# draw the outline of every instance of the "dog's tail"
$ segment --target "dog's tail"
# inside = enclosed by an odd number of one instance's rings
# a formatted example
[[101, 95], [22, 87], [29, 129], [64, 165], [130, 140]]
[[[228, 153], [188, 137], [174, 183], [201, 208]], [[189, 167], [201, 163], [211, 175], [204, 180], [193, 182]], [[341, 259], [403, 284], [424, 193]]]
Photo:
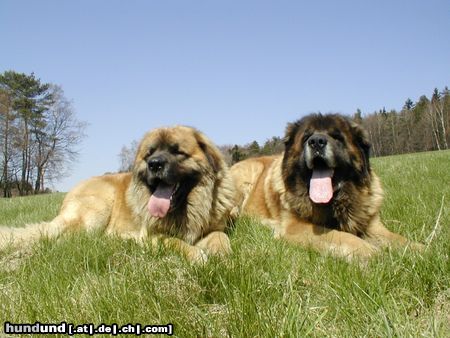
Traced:
[[22, 246], [31, 244], [44, 237], [52, 238], [56, 237], [63, 233], [66, 227], [64, 221], [61, 217], [57, 217], [49, 222], [44, 222], [32, 224], [29, 224], [23, 227], [16, 227], [0, 226], [0, 251], [10, 246]]

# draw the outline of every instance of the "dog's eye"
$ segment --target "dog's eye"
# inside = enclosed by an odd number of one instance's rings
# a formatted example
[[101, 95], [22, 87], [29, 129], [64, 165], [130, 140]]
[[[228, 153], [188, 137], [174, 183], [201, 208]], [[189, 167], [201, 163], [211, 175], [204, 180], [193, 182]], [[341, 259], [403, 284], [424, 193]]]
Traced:
[[148, 151], [148, 156], [150, 156], [155, 152], [156, 148], [157, 147], [150, 147]]
[[344, 140], [344, 139], [342, 135], [339, 131], [335, 131], [330, 134], [330, 136], [334, 139], [338, 141], [343, 142]]
[[302, 138], [302, 143], [306, 143], [309, 138], [310, 138], [312, 134], [308, 132], [305, 132]]
[[178, 151], [174, 152], [175, 155], [181, 155], [187, 157], [188, 156], [187, 153], [184, 152], [180, 150], [176, 150]]
[[180, 149], [178, 144], [177, 144], [170, 146], [169, 151], [174, 155], [178, 155], [187, 156], [187, 153], [186, 153]]

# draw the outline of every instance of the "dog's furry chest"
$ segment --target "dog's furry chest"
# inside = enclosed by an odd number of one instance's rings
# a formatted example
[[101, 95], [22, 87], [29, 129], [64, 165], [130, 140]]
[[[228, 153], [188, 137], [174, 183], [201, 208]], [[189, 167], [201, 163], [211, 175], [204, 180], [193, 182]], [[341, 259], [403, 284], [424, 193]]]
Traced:
[[333, 207], [331, 204], [324, 205], [316, 204], [312, 204], [311, 221], [314, 224], [323, 226], [334, 229], [340, 229], [340, 222], [336, 219]]
[[295, 210], [298, 216], [303, 219], [307, 220], [313, 224], [336, 230], [345, 231], [359, 236], [362, 232], [361, 225], [352, 218], [355, 209], [359, 209], [351, 203], [353, 202], [338, 195], [328, 204], [318, 204], [312, 203], [305, 191], [302, 196], [287, 194], [287, 205], [291, 206], [287, 209]]
[[338, 193], [329, 204], [317, 204], [311, 203], [311, 217], [310, 221], [314, 224], [323, 226], [332, 229], [348, 232], [358, 236], [361, 236], [364, 232], [365, 225], [368, 222], [365, 217], [355, 217], [355, 210], [358, 210], [358, 206], [354, 204], [351, 200], [344, 197]]

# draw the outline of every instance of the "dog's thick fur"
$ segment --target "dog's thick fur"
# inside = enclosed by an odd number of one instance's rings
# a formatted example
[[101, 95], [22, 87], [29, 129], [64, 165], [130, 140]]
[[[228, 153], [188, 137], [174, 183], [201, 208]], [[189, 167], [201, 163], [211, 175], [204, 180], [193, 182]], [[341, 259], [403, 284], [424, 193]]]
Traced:
[[68, 193], [63, 202], [59, 215], [53, 221], [29, 225], [23, 228], [0, 227], [0, 248], [10, 244], [27, 245], [43, 236], [54, 237], [64, 232], [82, 229], [91, 230], [99, 229], [109, 234], [116, 234], [122, 237], [144, 241], [148, 238], [154, 244], [161, 243], [185, 254], [187, 258], [193, 261], [204, 261], [208, 254], [225, 254], [231, 251], [228, 237], [224, 232], [234, 200], [234, 188], [230, 173], [219, 150], [200, 132], [190, 127], [176, 126], [177, 127], [155, 129], [145, 135], [139, 146], [132, 173], [122, 173], [95, 177], [81, 183]]
[[[312, 114], [288, 125], [285, 137], [285, 152], [279, 156], [252, 158], [237, 163], [231, 169], [237, 192], [238, 212], [259, 217], [266, 224], [272, 227], [276, 236], [342, 257], [369, 257], [382, 246], [393, 244], [407, 244], [407, 239], [388, 230], [381, 222], [379, 213], [382, 202], [383, 192], [378, 178], [371, 168], [369, 161], [369, 146], [368, 136], [361, 126], [338, 114]], [[330, 173], [329, 196], [320, 196], [325, 194], [310, 191], [314, 171]], [[313, 202], [318, 193], [321, 200]]]

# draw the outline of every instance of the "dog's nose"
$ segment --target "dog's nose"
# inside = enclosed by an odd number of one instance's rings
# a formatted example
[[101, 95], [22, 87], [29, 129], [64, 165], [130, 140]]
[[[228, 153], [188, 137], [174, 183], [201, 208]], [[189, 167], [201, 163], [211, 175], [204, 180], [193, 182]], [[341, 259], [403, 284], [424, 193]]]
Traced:
[[157, 157], [150, 158], [150, 159], [148, 162], [148, 166], [150, 170], [151, 171], [155, 173], [163, 170], [167, 162], [167, 160], [161, 156], [157, 156]]
[[322, 150], [327, 144], [327, 139], [325, 135], [321, 134], [313, 134], [308, 140], [308, 144], [312, 149], [317, 150]]

